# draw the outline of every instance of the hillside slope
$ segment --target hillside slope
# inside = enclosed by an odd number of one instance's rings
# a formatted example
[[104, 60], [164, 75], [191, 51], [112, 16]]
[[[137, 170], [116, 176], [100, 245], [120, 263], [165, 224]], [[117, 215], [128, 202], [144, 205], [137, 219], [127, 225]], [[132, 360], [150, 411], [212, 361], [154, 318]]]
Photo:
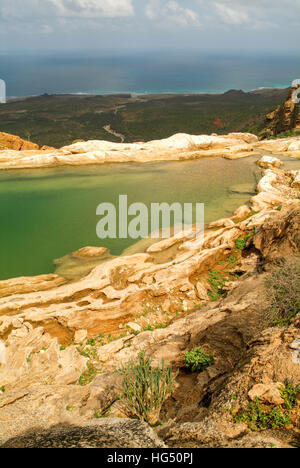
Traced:
[[153, 95], [133, 97], [129, 95], [87, 96], [63, 95], [46, 95], [24, 99], [12, 100], [0, 107], [0, 131], [20, 135], [23, 139], [34, 141], [41, 146], [46, 145], [60, 147], [71, 144], [76, 139], [93, 140], [122, 141], [126, 142], [145, 141], [166, 138], [176, 133], [205, 134], [215, 133], [224, 134], [232, 132], [247, 131], [258, 134], [265, 126], [265, 116], [287, 98], [288, 90], [260, 90], [249, 93], [241, 91], [230, 91], [224, 94], [216, 95]]

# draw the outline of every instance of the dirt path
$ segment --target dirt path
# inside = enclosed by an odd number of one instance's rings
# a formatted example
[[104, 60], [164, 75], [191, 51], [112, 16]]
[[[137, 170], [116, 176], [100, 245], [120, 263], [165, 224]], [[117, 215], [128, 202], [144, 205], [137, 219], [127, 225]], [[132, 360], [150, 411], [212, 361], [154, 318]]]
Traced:
[[115, 137], [120, 138], [122, 144], [125, 140], [125, 136], [122, 134], [118, 133], [112, 129], [110, 124], [105, 126], [104, 125], [103, 129], [110, 134], [114, 135]]

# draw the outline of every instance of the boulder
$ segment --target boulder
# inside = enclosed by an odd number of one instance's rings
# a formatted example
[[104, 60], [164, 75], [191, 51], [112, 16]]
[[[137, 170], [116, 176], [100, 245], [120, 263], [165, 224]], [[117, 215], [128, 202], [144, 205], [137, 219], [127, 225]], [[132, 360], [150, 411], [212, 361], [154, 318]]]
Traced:
[[296, 171], [293, 171], [293, 175], [294, 179], [292, 183], [292, 187], [295, 188], [296, 188], [300, 189], [300, 170]]
[[5, 132], [0, 132], [0, 151], [6, 149], [14, 150], [18, 151], [31, 150], [38, 150], [40, 147], [36, 144], [29, 141], [24, 140], [17, 136], [11, 134], [3, 133]]
[[75, 343], [80, 343], [84, 342], [88, 335], [88, 334], [87, 330], [78, 330], [75, 332], [74, 339]]
[[283, 167], [283, 162], [279, 159], [271, 156], [263, 156], [257, 163], [259, 166], [265, 169], [278, 168], [280, 168], [282, 165]]
[[257, 384], [249, 391], [248, 395], [251, 400], [255, 401], [257, 397], [261, 402], [266, 403], [273, 404], [279, 406], [285, 403], [282, 397], [279, 389], [285, 386], [281, 383], [271, 383], [269, 384]]
[[87, 246], [72, 253], [72, 257], [77, 258], [86, 258], [97, 257], [101, 257], [109, 253], [109, 249], [102, 247], [95, 247]]
[[145, 423], [137, 420], [121, 419], [112, 419], [96, 420], [92, 422], [77, 424], [63, 425], [51, 428], [45, 431], [32, 431], [6, 441], [1, 448], [109, 448], [118, 449], [122, 448], [126, 449], [133, 448], [165, 448], [165, 444], [160, 440], [152, 428]]
[[136, 323], [130, 322], [131, 323], [127, 323], [126, 327], [130, 329], [135, 332], [141, 332], [142, 329], [140, 325]]

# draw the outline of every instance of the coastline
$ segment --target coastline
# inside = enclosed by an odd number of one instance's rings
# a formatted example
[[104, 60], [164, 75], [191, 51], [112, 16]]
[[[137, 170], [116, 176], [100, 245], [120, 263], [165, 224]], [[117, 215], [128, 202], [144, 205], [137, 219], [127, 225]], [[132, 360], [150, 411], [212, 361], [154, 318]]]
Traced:
[[[238, 90], [230, 90], [228, 89], [212, 91], [200, 90], [187, 90], [185, 91], [181, 90], [177, 91], [171, 90], [152, 90], [141, 92], [143, 91], [88, 91], [49, 93], [45, 93], [44, 95], [53, 96], [68, 96], [79, 97], [83, 96], [87, 97], [102, 96], [108, 97], [115, 96], [127, 96], [129, 95], [133, 98], [158, 96], [162, 97], [167, 96], [190, 96], [205, 95], [220, 96], [232, 91], [241, 91], [246, 94], [271, 91], [289, 90], [291, 86], [286, 84], [284, 85], [260, 87], [247, 90], [242, 89]], [[30, 95], [16, 96], [7, 96], [7, 102], [13, 102], [20, 101], [28, 99], [41, 97], [44, 94], [28, 94]]]

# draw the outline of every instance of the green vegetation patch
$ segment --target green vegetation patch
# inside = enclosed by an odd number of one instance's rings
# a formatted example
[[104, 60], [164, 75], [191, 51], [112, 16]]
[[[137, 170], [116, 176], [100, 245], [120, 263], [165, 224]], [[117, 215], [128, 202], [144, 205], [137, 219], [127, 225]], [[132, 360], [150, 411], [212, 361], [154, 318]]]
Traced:
[[173, 378], [172, 371], [172, 366], [166, 367], [163, 359], [161, 368], [153, 368], [151, 359], [146, 357], [144, 353], [140, 352], [137, 362], [131, 360], [118, 371], [123, 376], [121, 398], [125, 403], [135, 417], [150, 424], [154, 425], [159, 422], [159, 415], [162, 407], [166, 399], [172, 392], [173, 387], [177, 374]]
[[83, 372], [79, 379], [79, 385], [84, 386], [85, 386], [91, 383], [95, 378], [98, 372], [94, 365], [88, 362], [86, 371]]
[[292, 382], [286, 381], [284, 387], [279, 389], [284, 402], [282, 406], [278, 407], [269, 405], [262, 405], [258, 398], [255, 399], [254, 403], [248, 403], [248, 411], [245, 413], [239, 414], [234, 417], [235, 422], [243, 422], [247, 424], [252, 431], [259, 431], [267, 429], [279, 429], [284, 428], [292, 423], [291, 416], [291, 412], [297, 405], [297, 395], [300, 391], [300, 387], [295, 387]]
[[272, 267], [270, 274], [266, 282], [266, 289], [268, 292], [269, 305], [266, 311], [266, 317], [267, 325], [280, 326], [288, 326], [293, 318], [300, 312], [300, 259], [293, 259], [288, 261], [283, 261], [278, 265]]
[[215, 361], [213, 355], [209, 354], [206, 354], [203, 350], [198, 347], [196, 347], [191, 351], [187, 351], [184, 356], [185, 363], [185, 367], [186, 367], [192, 372], [203, 372], [209, 367], [213, 365]]

